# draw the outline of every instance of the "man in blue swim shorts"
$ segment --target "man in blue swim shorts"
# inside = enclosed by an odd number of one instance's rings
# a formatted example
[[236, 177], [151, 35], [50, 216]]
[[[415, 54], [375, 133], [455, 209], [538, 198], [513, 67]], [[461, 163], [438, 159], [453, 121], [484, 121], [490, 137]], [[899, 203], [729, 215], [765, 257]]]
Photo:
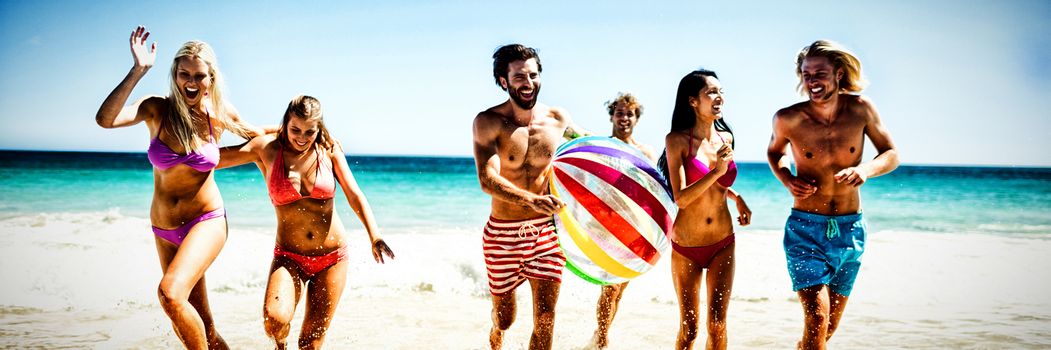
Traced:
[[[860, 61], [840, 44], [826, 40], [819, 40], [803, 48], [798, 54], [796, 72], [800, 79], [799, 89], [809, 100], [778, 110], [773, 119], [773, 133], [768, 150], [768, 161], [775, 175], [794, 197], [793, 208], [785, 226], [784, 245], [789, 275], [803, 307], [805, 324], [802, 339], [796, 346], [801, 349], [823, 349], [838, 326], [861, 265], [866, 236], [861, 211], [860, 187], [867, 179], [888, 173], [898, 167], [898, 153], [871, 100], [859, 93], [867, 83], [862, 76]], [[865, 136], [869, 139], [878, 154], [872, 161], [861, 162]], [[791, 167], [793, 161], [797, 171], [793, 174]]]

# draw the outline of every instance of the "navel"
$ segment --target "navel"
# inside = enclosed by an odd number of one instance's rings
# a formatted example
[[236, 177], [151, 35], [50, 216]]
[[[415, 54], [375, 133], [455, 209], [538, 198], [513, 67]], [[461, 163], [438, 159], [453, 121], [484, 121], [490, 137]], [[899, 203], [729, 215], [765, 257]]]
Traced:
[[708, 224], [711, 224], [713, 220], [711, 217], [709, 217], [706, 219], [706, 223]]
[[835, 213], [837, 212], [837, 205], [835, 200], [831, 200], [829, 203], [830, 212]]
[[516, 158], [512, 155], [510, 155], [509, 158], [510, 161], [514, 161], [515, 159]]
[[849, 153], [854, 153], [855, 151], [855, 147], [850, 147], [849, 151], [851, 152]]
[[805, 156], [807, 159], [811, 159], [813, 158], [813, 154], [811, 152], [807, 152], [806, 151]]

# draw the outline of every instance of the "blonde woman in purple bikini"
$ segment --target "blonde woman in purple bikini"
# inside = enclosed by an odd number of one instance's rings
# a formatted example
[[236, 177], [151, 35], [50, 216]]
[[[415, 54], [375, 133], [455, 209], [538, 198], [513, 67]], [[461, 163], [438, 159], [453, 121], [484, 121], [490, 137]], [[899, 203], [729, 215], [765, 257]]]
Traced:
[[156, 58], [156, 43], [147, 46], [146, 41], [150, 33], [141, 25], [131, 33], [130, 44], [134, 65], [126, 76], [104, 101], [96, 116], [96, 121], [102, 128], [117, 128], [146, 123], [151, 140], [147, 155], [154, 168], [154, 192], [150, 214], [163, 276], [157, 289], [160, 304], [172, 322], [174, 330], [184, 346], [190, 349], [224, 349], [228, 347], [216, 330], [210, 311], [206, 290], [205, 271], [215, 259], [227, 239], [227, 224], [221, 196], [213, 176], [213, 170], [219, 161], [218, 140], [223, 131], [228, 130], [246, 139], [262, 134], [262, 130], [241, 122], [237, 111], [223, 98], [223, 82], [214, 53], [208, 44], [191, 40], [180, 47], [172, 63], [169, 96], [147, 96], [125, 105], [135, 86], [153, 65]]

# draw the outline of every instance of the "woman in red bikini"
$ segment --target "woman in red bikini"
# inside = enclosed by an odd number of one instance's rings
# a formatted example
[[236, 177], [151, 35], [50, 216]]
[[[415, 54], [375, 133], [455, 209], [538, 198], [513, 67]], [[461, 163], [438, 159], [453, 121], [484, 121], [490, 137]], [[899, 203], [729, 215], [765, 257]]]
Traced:
[[716, 73], [705, 70], [698, 70], [684, 76], [679, 84], [673, 112], [671, 132], [666, 136], [668, 176], [676, 203], [680, 209], [675, 220], [672, 240], [672, 273], [680, 304], [681, 321], [676, 349], [690, 349], [698, 334], [700, 287], [703, 276], [707, 286], [707, 349], [725, 349], [727, 343], [726, 316], [734, 275], [734, 229], [726, 198], [734, 199], [739, 213], [738, 222], [742, 225], [749, 225], [751, 213], [741, 196], [730, 188], [737, 176], [737, 168], [733, 160], [733, 134], [728, 125], [722, 118], [723, 92]]
[[149, 33], [140, 25], [131, 34], [130, 41], [134, 65], [122, 82], [107, 96], [96, 116], [96, 122], [103, 128], [125, 127], [145, 122], [151, 137], [148, 158], [154, 168], [154, 192], [150, 215], [163, 274], [158, 290], [161, 305], [171, 320], [176, 333], [185, 347], [191, 349], [228, 348], [216, 330], [210, 312], [204, 275], [205, 271], [217, 256], [227, 239], [227, 227], [222, 198], [212, 175], [219, 160], [218, 138], [226, 129], [248, 140], [264, 132], [241, 122], [235, 109], [223, 98], [222, 79], [214, 53], [206, 43], [195, 41], [186, 42], [178, 51], [172, 64], [169, 96], [148, 96], [124, 106], [137, 83], [153, 65], [156, 58], [156, 42], [147, 48], [146, 41]]
[[351, 207], [364, 225], [369, 236], [372, 253], [377, 262], [384, 263], [384, 256], [392, 259], [395, 255], [380, 236], [370, 206], [353, 177], [340, 144], [331, 137], [323, 122], [320, 102], [314, 97], [299, 95], [288, 104], [279, 133], [260, 136], [242, 145], [222, 148], [220, 168], [254, 162], [263, 173], [278, 220], [275, 250], [264, 301], [264, 328], [280, 350], [285, 348], [291, 320], [300, 298], [305, 291], [307, 298], [305, 314], [298, 343], [300, 349], [320, 347], [345, 285], [348, 266], [346, 261], [348, 244], [343, 224], [334, 209], [336, 185], [340, 186]]

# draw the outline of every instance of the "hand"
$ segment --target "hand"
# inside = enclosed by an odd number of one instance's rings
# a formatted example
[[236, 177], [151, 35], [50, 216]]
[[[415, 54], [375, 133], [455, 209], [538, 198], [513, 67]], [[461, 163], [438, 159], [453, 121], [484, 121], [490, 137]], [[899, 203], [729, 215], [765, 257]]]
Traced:
[[720, 175], [725, 174], [728, 168], [728, 164], [733, 158], [733, 151], [729, 144], [724, 143], [717, 152], [717, 157], [713, 165], [713, 171]]
[[378, 238], [372, 242], [372, 253], [376, 262], [381, 263], [385, 263], [383, 255], [387, 255], [389, 259], [393, 259], [395, 257], [392, 251], [382, 238]]
[[140, 69], [147, 70], [153, 66], [156, 58], [156, 42], [153, 42], [151, 46], [147, 48], [145, 43], [150, 33], [143, 26], [139, 26], [131, 33], [130, 40], [130, 46], [134, 61], [134, 67]]
[[817, 192], [817, 188], [814, 184], [815, 180], [804, 179], [793, 176], [787, 182], [786, 186], [794, 197], [801, 199], [807, 198]]
[[741, 226], [747, 226], [750, 224], [752, 213], [742, 197], [739, 194], [736, 198], [736, 206], [739, 214], [738, 221]]
[[565, 204], [553, 195], [545, 195], [539, 196], [539, 195], [529, 199], [525, 204], [535, 211], [547, 215], [555, 215]]
[[836, 183], [844, 183], [852, 186], [857, 187], [861, 186], [867, 179], [867, 175], [863, 174], [857, 167], [852, 167], [841, 170], [834, 176]]

